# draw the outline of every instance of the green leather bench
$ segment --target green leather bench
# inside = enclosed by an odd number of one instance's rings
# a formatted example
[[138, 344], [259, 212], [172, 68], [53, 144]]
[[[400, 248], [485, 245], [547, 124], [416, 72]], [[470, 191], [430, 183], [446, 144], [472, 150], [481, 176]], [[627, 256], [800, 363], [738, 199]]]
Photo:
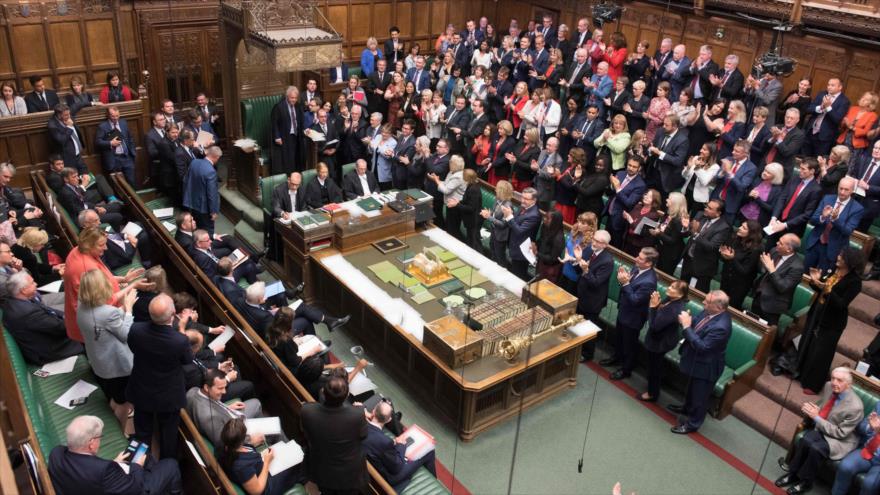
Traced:
[[271, 158], [272, 128], [271, 115], [273, 107], [284, 98], [284, 94], [277, 94], [243, 99], [240, 104], [243, 137], [255, 140], [259, 146], [264, 165], [268, 166]]
[[[100, 456], [107, 459], [112, 459], [126, 448], [128, 441], [109, 405], [109, 401], [100, 388], [91, 393], [87, 403], [70, 410], [54, 404], [55, 400], [81, 379], [92, 384], [97, 384], [85, 355], [78, 356], [74, 370], [69, 373], [40, 378], [32, 373], [41, 367], [26, 363], [17, 344], [11, 334], [3, 328], [3, 337], [27, 413], [31, 420], [40, 449], [47, 461], [51, 450], [55, 447], [66, 443], [66, 427], [76, 417], [82, 415], [93, 415], [102, 419], [104, 423], [103, 437], [99, 451]], [[12, 384], [3, 384], [4, 388]]]
[[[851, 390], [856, 393], [863, 402], [865, 419], [875, 410], [876, 405], [880, 398], [875, 391], [864, 387], [854, 381]], [[820, 478], [831, 484], [835, 477], [836, 471], [841, 461], [840, 460], [834, 461], [826, 459], [820, 463], [819, 474]], [[804, 435], [805, 431], [800, 431], [795, 434], [788, 452], [792, 453], [794, 448], [799, 440]], [[854, 482], [855, 487], [861, 487], [864, 479], [865, 473], [861, 473], [855, 477]], [[857, 493], [858, 489], [851, 487], [850, 493]]]
[[[420, 467], [413, 475], [410, 482], [400, 494], [403, 495], [438, 495], [450, 493], [442, 483], [438, 479], [431, 475], [429, 471], [424, 467]], [[383, 430], [383, 433], [390, 438], [394, 438], [394, 435], [386, 430]]]

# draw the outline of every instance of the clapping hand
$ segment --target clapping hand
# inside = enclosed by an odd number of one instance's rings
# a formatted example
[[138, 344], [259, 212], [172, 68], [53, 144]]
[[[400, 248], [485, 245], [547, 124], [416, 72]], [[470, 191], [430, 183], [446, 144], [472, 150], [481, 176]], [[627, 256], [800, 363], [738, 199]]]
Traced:
[[727, 245], [723, 245], [719, 247], [719, 253], [725, 260], [729, 260], [734, 258], [735, 252], [733, 248]]
[[773, 260], [769, 253], [765, 252], [760, 255], [759, 259], [762, 264], [767, 272], [771, 273], [775, 272], [776, 268]]
[[483, 219], [487, 219], [491, 216], [491, 212], [488, 209], [484, 208], [480, 211], [480, 215]]
[[633, 217], [627, 212], [623, 211], [622, 214], [623, 218], [629, 223], [632, 224], [634, 221]]
[[629, 283], [631, 277], [629, 273], [625, 267], [621, 266], [618, 268], [617, 277], [618, 281], [621, 285], [625, 285]]
[[819, 413], [820, 409], [816, 403], [808, 402], [802, 405], [801, 411], [806, 417], [811, 418], [816, 417]]
[[502, 212], [505, 218], [512, 215], [512, 208], [506, 205], [501, 207]]
[[678, 315], [678, 320], [680, 324], [683, 328], [690, 328], [692, 323], [692, 317], [689, 311], [683, 311]]
[[650, 297], [649, 306], [652, 308], [656, 308], [660, 305], [661, 299], [660, 293], [657, 291], [652, 292], [652, 293]]
[[810, 281], [815, 285], [820, 288], [824, 288], [826, 284], [822, 279], [822, 272], [819, 268], [813, 267], [809, 271]]

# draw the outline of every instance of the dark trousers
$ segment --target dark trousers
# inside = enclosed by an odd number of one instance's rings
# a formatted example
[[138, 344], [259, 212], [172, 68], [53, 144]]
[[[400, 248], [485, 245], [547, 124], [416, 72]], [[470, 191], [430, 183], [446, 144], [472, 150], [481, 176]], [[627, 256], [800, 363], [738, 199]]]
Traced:
[[323, 321], [325, 316], [322, 311], [305, 303], [301, 303], [295, 310], [295, 318], [293, 322], [293, 334], [304, 334], [315, 335], [315, 330], [314, 325]]
[[457, 207], [455, 208], [446, 208], [445, 231], [460, 241], [464, 241], [464, 239], [461, 230], [462, 221], [460, 212]]
[[799, 480], [811, 482], [816, 478], [819, 466], [822, 460], [828, 458], [830, 451], [830, 447], [822, 434], [813, 429], [805, 433], [797, 445], [793, 456], [789, 463], [790, 473], [793, 473]]
[[201, 229], [207, 230], [210, 236], [213, 237], [215, 224], [214, 220], [211, 217], [211, 213], [205, 213], [199, 212], [192, 210], [191, 214], [196, 222], [197, 227]]
[[492, 259], [501, 266], [506, 268], [509, 264], [507, 254], [508, 245], [507, 241], [497, 241], [493, 238], [491, 242], [491, 251]]
[[686, 394], [686, 400], [684, 406], [688, 419], [686, 424], [690, 428], [697, 429], [703, 424], [708, 408], [710, 398], [715, 382], [691, 376], [690, 381]]
[[151, 444], [153, 435], [154, 422], [158, 423], [159, 433], [159, 441], [160, 459], [176, 459], [177, 453], [177, 444], [178, 430], [180, 414], [179, 410], [167, 412], [156, 412], [146, 411], [136, 405], [135, 409], [134, 420], [135, 436], [139, 441]]
[[835, 142], [832, 140], [826, 141], [818, 140], [812, 133], [812, 129], [805, 129], [806, 135], [801, 151], [801, 154], [805, 156], [827, 156]]
[[465, 225], [465, 235], [464, 240], [467, 245], [478, 252], [482, 252], [482, 245], [480, 235], [480, 224], [469, 226]]
[[779, 331], [778, 324], [781, 314], [769, 312], [762, 308], [761, 302], [763, 297], [762, 293], [756, 292], [751, 305], [751, 311], [763, 319], [768, 322], [768, 326], [777, 326], [777, 332], [774, 341], [775, 342], [774, 346], [781, 346], [783, 337], [783, 333]]
[[181, 476], [178, 464], [175, 459], [163, 459], [159, 461], [154, 461], [152, 457], [148, 456], [144, 468], [143, 485], [144, 483], [144, 494], [174, 494], [181, 493]]
[[[212, 252], [219, 258], [227, 256], [237, 249], [241, 247], [241, 243], [232, 235], [223, 235], [221, 240], [212, 239]], [[196, 223], [199, 228], [204, 228], [200, 224]], [[269, 224], [270, 226], [274, 226], [273, 224]]]
[[661, 386], [665, 353], [648, 352], [648, 364], [647, 368], [648, 374], [647, 378], [648, 382], [647, 390], [650, 397], [655, 398], [659, 397]]
[[423, 466], [436, 478], [435, 457], [435, 453], [433, 450], [418, 460], [405, 462], [402, 468], [395, 474], [388, 477], [386, 481], [393, 486], [396, 491], [401, 494], [409, 483], [411, 478], [419, 468]]
[[521, 279], [527, 282], [530, 278], [528, 271], [529, 263], [525, 260], [519, 260], [511, 259], [509, 271]]
[[256, 264], [250, 258], [241, 263], [233, 272], [233, 276], [237, 282], [238, 281], [243, 278], [249, 283], [252, 284], [257, 281], [257, 275], [259, 270]]
[[121, 203], [114, 202], [110, 203], [106, 203], [100, 206], [105, 209], [105, 213], [99, 216], [101, 223], [108, 223], [115, 231], [119, 232], [123, 229], [127, 222], [125, 216], [121, 213], [122, 207]]
[[633, 328], [623, 325], [618, 322], [616, 326], [615, 343], [615, 360], [621, 361], [622, 366], [621, 370], [625, 373], [631, 373], [636, 365], [639, 343], [638, 339], [641, 326], [638, 328]]
[[444, 216], [444, 199], [443, 194], [438, 192], [434, 197], [432, 203], [434, 215], [433, 223], [439, 228], [445, 228], [446, 222]]
[[692, 274], [690, 267], [691, 259], [686, 254], [682, 266], [681, 275], [680, 279], [690, 285], [692, 277], [696, 279], [695, 288], [703, 292], [709, 292], [712, 275], [702, 276], [696, 276]]
[[809, 273], [809, 269], [815, 267], [819, 268], [823, 273], [828, 270], [833, 268], [839, 251], [837, 252], [828, 249], [828, 245], [817, 242], [806, 251], [804, 261], [804, 266], [806, 273]]

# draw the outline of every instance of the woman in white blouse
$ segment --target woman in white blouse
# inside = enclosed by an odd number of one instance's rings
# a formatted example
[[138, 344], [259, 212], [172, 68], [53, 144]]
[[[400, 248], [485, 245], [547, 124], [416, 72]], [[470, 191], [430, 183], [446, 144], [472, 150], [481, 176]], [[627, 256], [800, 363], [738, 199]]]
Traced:
[[474, 51], [471, 62], [472, 67], [482, 66], [483, 68], [488, 70], [496, 59], [495, 53], [490, 48], [487, 42], [485, 40], [480, 43], [479, 49]]
[[702, 210], [704, 206], [709, 200], [710, 194], [720, 167], [716, 162], [716, 147], [714, 142], [706, 142], [700, 149], [699, 154], [689, 158], [687, 166], [682, 169], [682, 177], [686, 180], [681, 190], [686, 196], [689, 211], [693, 215]]
[[0, 84], [0, 96], [2, 96], [2, 102], [0, 102], [0, 117], [23, 115], [27, 114], [26, 104], [23, 98], [17, 95], [16, 94], [16, 89], [13, 82], [7, 81]]
[[465, 91], [470, 104], [477, 100], [485, 101], [487, 92], [486, 72], [489, 70], [480, 65], [473, 66], [473, 73], [467, 80]]
[[442, 92], [438, 91], [432, 95], [432, 100], [430, 105], [423, 113], [423, 117], [425, 122], [426, 134], [431, 141], [431, 149], [435, 147], [438, 140], [442, 137], [443, 123], [441, 119], [445, 114], [447, 109], [443, 102]]
[[543, 92], [540, 90], [534, 90], [531, 95], [531, 99], [519, 110], [518, 114], [522, 121], [517, 138], [521, 138], [527, 130], [538, 127], [538, 120], [542, 114], [541, 110], [543, 106], [541, 102]]
[[558, 129], [562, 114], [562, 110], [560, 105], [554, 98], [554, 92], [552, 88], [546, 87], [547, 88], [536, 89], [536, 91], [541, 93], [542, 111], [543, 115], [539, 122], [539, 128], [541, 132], [541, 139], [546, 141], [546, 138], [555, 134]]
[[[450, 202], [454, 205], [461, 201], [467, 186], [463, 179], [464, 161], [462, 157], [458, 155], [454, 155], [450, 158], [449, 165], [449, 172], [444, 181], [435, 174], [431, 173], [427, 174], [427, 179], [434, 181], [437, 185], [438, 191], [444, 194], [444, 203], [449, 206]], [[456, 209], [447, 207], [446, 212], [445, 226], [446, 231], [457, 238], [461, 238], [461, 218]]]

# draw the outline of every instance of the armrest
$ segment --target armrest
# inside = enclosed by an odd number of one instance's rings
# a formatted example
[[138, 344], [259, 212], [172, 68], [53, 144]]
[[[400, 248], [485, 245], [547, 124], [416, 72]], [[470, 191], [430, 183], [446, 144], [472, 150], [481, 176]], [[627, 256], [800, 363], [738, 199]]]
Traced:
[[809, 305], [792, 314], [792, 320], [796, 320], [802, 316], [806, 316], [808, 313], [810, 309], [811, 305]]
[[739, 377], [743, 375], [751, 368], [758, 363], [753, 359], [748, 361], [738, 368], [734, 370], [734, 378]]

